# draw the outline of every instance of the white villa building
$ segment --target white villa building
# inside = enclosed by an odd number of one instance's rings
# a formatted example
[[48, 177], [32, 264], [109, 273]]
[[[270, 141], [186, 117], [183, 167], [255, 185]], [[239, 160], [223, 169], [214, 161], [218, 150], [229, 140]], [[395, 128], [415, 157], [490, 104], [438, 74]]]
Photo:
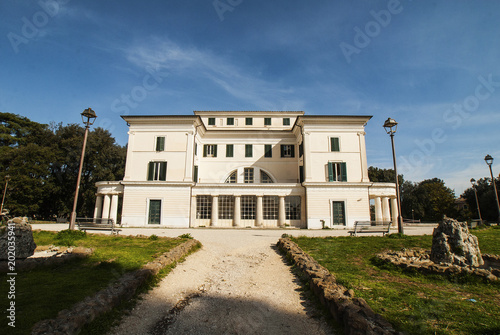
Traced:
[[[120, 219], [123, 226], [202, 227], [291, 227], [317, 229], [326, 227], [343, 229], [352, 227], [357, 220], [370, 221], [370, 199], [374, 203], [376, 220], [396, 222], [397, 214], [395, 184], [369, 182], [364, 127], [372, 116], [306, 115], [302, 112], [274, 111], [195, 111], [193, 115], [146, 115], [122, 116], [129, 126], [129, 138], [124, 179], [118, 182], [105, 181], [97, 183], [97, 196], [94, 217]], [[121, 217], [117, 214], [121, 203]]]

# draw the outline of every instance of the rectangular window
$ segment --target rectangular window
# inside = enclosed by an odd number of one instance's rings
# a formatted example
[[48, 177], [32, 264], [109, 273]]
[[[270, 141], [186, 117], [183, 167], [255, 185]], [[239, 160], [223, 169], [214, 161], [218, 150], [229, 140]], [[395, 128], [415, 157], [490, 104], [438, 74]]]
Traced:
[[270, 126], [271, 124], [271, 118], [264, 118], [264, 125], [266, 126]]
[[215, 125], [215, 118], [208, 118], [208, 125]]
[[157, 137], [156, 140], [156, 151], [164, 151], [165, 149], [165, 137]]
[[288, 126], [290, 125], [290, 118], [283, 118], [283, 125]]
[[253, 157], [253, 146], [250, 144], [246, 144], [245, 147], [245, 157]]
[[217, 157], [217, 145], [213, 144], [205, 144], [204, 147], [203, 157]]
[[248, 125], [253, 125], [253, 119], [251, 118], [246, 118], [245, 120], [245, 124]]
[[328, 165], [328, 181], [332, 182], [333, 181], [347, 182], [347, 171], [346, 164], [345, 162], [337, 163], [333, 162], [329, 162]]
[[234, 118], [227, 118], [227, 120], [226, 124], [229, 125], [234, 125]]
[[234, 148], [232, 144], [227, 144], [226, 147], [226, 157], [233, 157], [234, 153]]
[[199, 219], [211, 219], [212, 207], [212, 197], [207, 195], [203, 195], [201, 196], [197, 196], [196, 199], [196, 218]]
[[331, 152], [338, 152], [340, 151], [339, 138], [337, 137], [331, 137], [330, 139], [331, 143], [330, 144], [331, 148]]
[[264, 157], [270, 157], [268, 158], [272, 157], [272, 145], [265, 145], [265, 153]]
[[299, 166], [299, 182], [302, 183], [305, 181], [304, 174], [304, 166]]
[[252, 168], [244, 168], [244, 183], [254, 183], [254, 169]]
[[161, 216], [161, 200], [150, 200], [149, 203], [149, 207], [148, 224], [160, 224]]
[[293, 145], [281, 145], [281, 157], [284, 158], [291, 158], [295, 157], [295, 146]]
[[219, 196], [218, 202], [219, 210], [219, 219], [226, 219], [228, 220], [233, 219], [234, 209], [234, 196]]
[[194, 166], [193, 175], [193, 182], [197, 183], [198, 181], [198, 166], [196, 165]]
[[149, 162], [148, 167], [148, 181], [166, 181], [167, 162]]
[[288, 196], [286, 197], [285, 198], [285, 209], [286, 219], [289, 220], [300, 220], [301, 218], [301, 200], [300, 196]]
[[256, 196], [241, 196], [241, 219], [244, 220], [250, 220], [255, 219], [256, 209]]
[[263, 199], [263, 219], [266, 220], [276, 220], [278, 219], [279, 207], [279, 200], [277, 196], [264, 196]]

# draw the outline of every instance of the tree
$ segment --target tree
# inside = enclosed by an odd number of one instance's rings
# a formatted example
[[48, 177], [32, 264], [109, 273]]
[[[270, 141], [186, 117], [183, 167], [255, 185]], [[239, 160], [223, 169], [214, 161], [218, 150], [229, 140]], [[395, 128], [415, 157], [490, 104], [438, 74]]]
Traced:
[[[8, 113], [0, 113], [0, 182], [7, 174], [11, 176], [6, 203], [4, 207], [9, 209], [12, 215], [36, 215], [47, 218], [56, 216], [68, 216], [71, 211], [75, 189], [83, 141], [84, 128], [75, 124], [64, 126], [60, 124], [45, 125], [34, 122], [25, 117]], [[123, 178], [126, 152], [126, 148], [116, 144], [114, 139], [108, 131], [101, 128], [97, 128], [89, 132], [80, 190], [80, 194], [77, 211], [79, 215], [92, 215], [94, 207], [96, 188], [94, 183], [105, 180], [119, 180]]]
[[[381, 169], [376, 167], [370, 166], [368, 169], [368, 174], [370, 181], [375, 182], [386, 182], [395, 183], [395, 174], [393, 169]], [[403, 175], [398, 175], [398, 179], [399, 185], [402, 185], [404, 181]]]
[[[477, 190], [479, 205], [481, 212], [482, 219], [487, 221], [491, 221], [495, 222], [498, 218], [498, 211], [493, 187], [491, 182], [491, 178], [482, 178], [477, 181], [476, 191]], [[474, 192], [473, 187], [466, 189], [462, 195], [462, 197], [466, 199], [471, 212], [472, 212], [473, 218], [479, 218], [478, 215], [477, 206]], [[496, 180], [497, 189], [500, 189], [500, 175]]]
[[55, 158], [52, 148], [53, 136], [47, 125], [39, 124], [21, 116], [9, 113], [0, 113], [0, 178], [2, 182], [7, 174], [11, 177], [4, 207], [8, 209], [12, 215], [32, 215], [39, 212], [43, 204], [43, 198], [50, 190], [50, 167]]

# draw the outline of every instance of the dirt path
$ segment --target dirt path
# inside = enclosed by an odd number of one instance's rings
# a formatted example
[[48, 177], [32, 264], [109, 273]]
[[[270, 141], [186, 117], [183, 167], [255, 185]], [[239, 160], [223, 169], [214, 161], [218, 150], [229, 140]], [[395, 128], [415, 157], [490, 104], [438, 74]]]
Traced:
[[125, 317], [120, 326], [114, 329], [110, 334], [203, 334], [331, 334], [331, 330], [313, 306], [301, 296], [300, 287], [291, 271], [274, 247], [277, 240], [276, 234], [263, 231], [233, 231], [215, 230], [202, 232], [196, 231], [192, 235], [204, 245], [203, 249], [192, 255], [183, 263], [178, 265], [155, 289], [146, 294], [129, 316]]

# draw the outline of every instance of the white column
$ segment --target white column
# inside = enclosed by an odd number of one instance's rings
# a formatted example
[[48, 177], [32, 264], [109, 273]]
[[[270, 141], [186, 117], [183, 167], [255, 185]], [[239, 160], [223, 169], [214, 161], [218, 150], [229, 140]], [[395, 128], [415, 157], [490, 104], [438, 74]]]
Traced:
[[240, 221], [241, 213], [241, 198], [239, 195], [234, 197], [234, 209], [233, 222], [233, 226], [239, 227], [241, 225]]
[[312, 181], [312, 171], [311, 164], [312, 166], [311, 158], [310, 153], [311, 155], [310, 137], [310, 133], [308, 132], [304, 132], [303, 136], [303, 152], [304, 176], [305, 182], [309, 182]]
[[255, 226], [262, 226], [263, 224], [263, 196], [259, 195], [257, 196], [256, 211], [256, 215]]
[[190, 131], [186, 133], [187, 139], [187, 148], [186, 153], [185, 168], [184, 181], [192, 181], [193, 175], [193, 169], [194, 163], [193, 159], [194, 155], [194, 131]]
[[103, 219], [107, 219], [109, 218], [110, 208], [110, 195], [104, 195], [104, 198], [102, 212], [102, 217]]
[[119, 197], [118, 194], [113, 194], [111, 200], [110, 211], [109, 216], [111, 220], [112, 218], [115, 224], [117, 222], [118, 206]]
[[393, 226], [397, 226], [398, 215], [399, 213], [398, 211], [397, 198], [391, 198], [392, 216], [392, 224]]
[[219, 213], [218, 208], [218, 200], [219, 198], [217, 194], [216, 196], [212, 196], [212, 209], [211, 222], [211, 226], [217, 226]]
[[381, 221], [383, 220], [382, 213], [382, 208], [381, 199], [380, 197], [376, 197], [374, 198], [375, 206], [375, 221]]
[[382, 211], [383, 221], [385, 222], [389, 222], [390, 220], [390, 215], [389, 202], [389, 198], [387, 197], [383, 197], [382, 200]]
[[97, 195], [96, 198], [94, 213], [94, 218], [101, 218], [102, 212], [103, 199], [102, 195]]
[[285, 197], [283, 196], [279, 196], [279, 216], [278, 225], [280, 226], [284, 226], [286, 221], [285, 204]]
[[192, 196], [191, 199], [191, 210], [190, 223], [190, 227], [197, 227], [197, 200], [196, 196]]

